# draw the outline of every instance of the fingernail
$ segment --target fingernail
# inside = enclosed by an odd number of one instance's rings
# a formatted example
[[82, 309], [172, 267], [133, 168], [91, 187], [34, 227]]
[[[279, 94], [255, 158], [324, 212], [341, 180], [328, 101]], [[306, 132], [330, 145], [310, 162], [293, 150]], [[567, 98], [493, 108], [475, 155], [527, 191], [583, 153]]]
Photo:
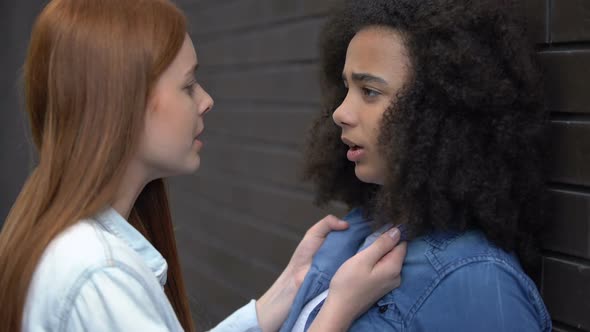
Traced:
[[400, 232], [398, 228], [394, 228], [388, 231], [388, 235], [395, 241], [397, 241], [399, 240], [401, 235]]
[[346, 225], [349, 224], [345, 221], [340, 220], [337, 222], [341, 225]]

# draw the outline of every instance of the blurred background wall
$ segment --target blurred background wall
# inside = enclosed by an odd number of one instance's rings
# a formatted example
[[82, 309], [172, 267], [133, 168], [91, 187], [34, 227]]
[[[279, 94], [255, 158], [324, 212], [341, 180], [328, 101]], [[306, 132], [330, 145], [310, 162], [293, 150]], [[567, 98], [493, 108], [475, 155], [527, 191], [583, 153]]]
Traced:
[[[318, 33], [332, 4], [342, 0], [178, 0], [177, 4], [185, 11], [202, 68], [197, 77], [216, 100], [215, 110], [207, 115], [202, 167], [197, 174], [170, 180], [170, 187], [178, 241], [194, 314], [200, 331], [210, 327], [250, 299], [260, 296], [282, 270], [305, 230], [329, 211], [341, 215], [346, 211], [341, 207], [331, 207], [325, 210], [314, 207], [311, 187], [299, 181], [298, 174], [306, 129], [313, 115], [319, 108], [319, 89], [317, 81]], [[551, 173], [548, 182], [551, 189], [553, 215], [544, 246], [543, 270], [538, 279], [557, 331], [590, 331], [590, 0], [521, 0], [527, 7], [532, 40], [537, 46], [540, 60], [547, 73], [547, 101], [552, 114], [550, 149], [552, 156]], [[0, 57], [1, 118], [0, 127], [0, 217], [4, 219], [30, 169], [30, 149], [25, 137], [26, 124], [18, 99], [18, 71], [23, 59], [32, 20], [45, 2], [40, 0], [4, 1], [0, 2], [0, 27], [2, 42]]]
[[[189, 281], [196, 321], [214, 323], [252, 298], [260, 296], [281, 272], [305, 230], [328, 212], [314, 207], [311, 187], [299, 181], [300, 154], [308, 125], [318, 107], [320, 93], [316, 74], [319, 30], [332, 3], [324, 0], [218, 0], [214, 1], [183, 1], [178, 3], [186, 12], [201, 67], [197, 78], [216, 101], [213, 111], [206, 116], [202, 167], [195, 176], [173, 179], [170, 184], [179, 244], [185, 273]], [[331, 209], [341, 215], [345, 210]]]
[[24, 111], [21, 85], [19, 80], [20, 70], [25, 56], [32, 24], [36, 16], [42, 8], [45, 2], [38, 0], [26, 0], [18, 1], [0, 0], [0, 227], [4, 220], [31, 168], [32, 151], [27, 138], [28, 134], [27, 120]]

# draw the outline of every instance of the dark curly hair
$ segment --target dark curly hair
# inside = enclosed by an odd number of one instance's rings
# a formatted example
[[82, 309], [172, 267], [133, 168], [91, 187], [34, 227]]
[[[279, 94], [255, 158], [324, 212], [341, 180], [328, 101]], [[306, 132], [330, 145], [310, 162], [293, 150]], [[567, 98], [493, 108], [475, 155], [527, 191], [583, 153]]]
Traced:
[[[378, 226], [387, 222], [404, 223], [411, 238], [437, 230], [462, 231], [479, 228], [496, 245], [508, 251], [516, 251], [522, 260], [529, 262], [534, 255], [534, 238], [544, 221], [543, 207], [546, 196], [542, 147], [546, 131], [547, 115], [542, 100], [542, 79], [534, 57], [534, 50], [524, 30], [524, 20], [515, 13], [520, 9], [512, 0], [353, 0], [346, 2], [334, 12], [323, 30], [321, 42], [321, 67], [323, 98], [322, 113], [313, 124], [306, 153], [305, 178], [314, 182], [317, 188], [317, 201], [321, 204], [334, 200], [344, 202], [351, 207], [362, 207]], [[389, 172], [383, 186], [363, 183], [355, 177], [354, 164], [345, 159], [347, 147], [340, 141], [341, 129], [332, 121], [332, 113], [342, 103], [347, 92], [341, 79], [348, 45], [357, 32], [372, 25], [393, 28], [403, 37], [411, 64], [411, 77], [383, 115], [378, 147], [386, 160]]]

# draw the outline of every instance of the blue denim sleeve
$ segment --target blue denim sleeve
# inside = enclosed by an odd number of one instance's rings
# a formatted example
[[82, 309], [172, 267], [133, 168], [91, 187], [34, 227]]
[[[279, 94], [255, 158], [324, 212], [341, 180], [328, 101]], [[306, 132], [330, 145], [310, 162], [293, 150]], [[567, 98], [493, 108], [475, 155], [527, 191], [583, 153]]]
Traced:
[[481, 332], [510, 331], [518, 332], [529, 331], [551, 331], [551, 322], [543, 304], [536, 290], [534, 284], [520, 272], [515, 270], [505, 262], [492, 260], [470, 262], [450, 270], [446, 274], [442, 275], [421, 303], [415, 309], [413, 317], [409, 323], [409, 331], [477, 331]]

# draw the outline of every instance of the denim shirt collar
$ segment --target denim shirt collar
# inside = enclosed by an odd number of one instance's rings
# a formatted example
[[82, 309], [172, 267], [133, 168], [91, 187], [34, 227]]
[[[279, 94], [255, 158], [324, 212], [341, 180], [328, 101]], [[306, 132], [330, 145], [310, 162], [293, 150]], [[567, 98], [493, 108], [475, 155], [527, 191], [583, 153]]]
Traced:
[[[361, 250], [363, 250], [370, 245], [385, 231], [392, 227], [392, 224], [386, 224], [374, 232], [371, 227], [371, 221], [365, 218], [364, 211], [360, 208], [354, 208], [342, 219], [348, 222], [349, 226], [345, 231], [330, 232], [322, 246], [314, 256], [310, 270], [306, 276], [302, 285], [295, 299], [288, 316], [281, 328], [279, 332], [290, 332], [295, 324], [303, 307], [311, 300], [329, 288], [329, 284], [339, 267], [347, 260]], [[402, 225], [398, 225], [402, 234], [401, 235], [402, 240], [406, 239], [405, 229]]]
[[370, 222], [364, 219], [362, 210], [357, 208], [352, 211], [342, 219], [347, 221], [349, 225], [348, 229], [344, 231], [334, 232], [330, 233], [322, 246], [315, 255], [312, 264], [319, 272], [329, 276], [330, 279], [344, 262], [357, 253], [359, 247], [371, 232]]
[[145, 263], [152, 271], [163, 287], [165, 285], [167, 277], [167, 263], [164, 258], [142, 234], [131, 225], [112, 207], [108, 207], [94, 217], [108, 232], [123, 241], [139, 255]]
[[357, 208], [352, 210], [343, 220], [347, 221], [349, 225], [348, 229], [343, 231], [337, 231], [329, 233], [322, 246], [315, 255], [309, 272], [308, 272], [291, 308], [289, 315], [279, 331], [283, 332], [290, 332], [292, 329], [301, 311], [305, 304], [327, 289], [332, 278], [340, 266], [348, 259], [356, 254], [360, 246], [368, 235], [372, 232], [369, 222], [364, 218], [362, 210]]

